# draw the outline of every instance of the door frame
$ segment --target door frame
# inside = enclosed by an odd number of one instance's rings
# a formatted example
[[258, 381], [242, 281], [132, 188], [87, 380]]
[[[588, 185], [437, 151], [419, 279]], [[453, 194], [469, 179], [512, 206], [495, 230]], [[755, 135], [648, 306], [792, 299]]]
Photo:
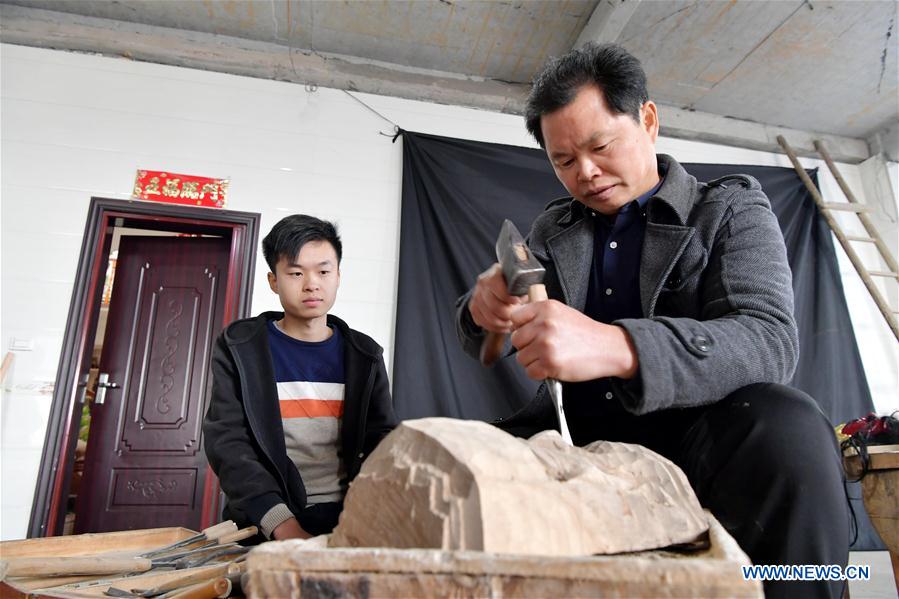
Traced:
[[[73, 468], [84, 387], [77, 383], [86, 352], [93, 351], [100, 292], [104, 284], [109, 250], [108, 239], [113, 227], [118, 226], [206, 234], [231, 233], [231, 247], [226, 285], [223, 326], [236, 319], [249, 316], [261, 214], [255, 213], [140, 201], [91, 197], [62, 345], [45, 439], [28, 528], [28, 538], [58, 535], [62, 533]], [[220, 493], [217, 480], [210, 470], [203, 494], [202, 526], [207, 527], [218, 519]]]

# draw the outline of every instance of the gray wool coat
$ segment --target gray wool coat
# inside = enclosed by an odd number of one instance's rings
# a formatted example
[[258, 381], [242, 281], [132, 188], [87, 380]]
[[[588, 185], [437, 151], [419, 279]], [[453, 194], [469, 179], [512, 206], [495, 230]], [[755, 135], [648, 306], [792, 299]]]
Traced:
[[[712, 403], [749, 384], [763, 382], [786, 383], [792, 378], [798, 356], [798, 335], [793, 313], [792, 283], [782, 234], [767, 198], [755, 178], [738, 174], [706, 183], [698, 182], [670, 156], [659, 154], [659, 164], [668, 171], [661, 187], [647, 204], [647, 221], [640, 264], [640, 300], [644, 318], [619, 320], [612, 323], [624, 327], [633, 340], [639, 359], [638, 374], [631, 380], [611, 379], [613, 392], [626, 409], [635, 414]], [[584, 311], [593, 254], [594, 224], [590, 209], [569, 197], [550, 203], [533, 224], [528, 237], [528, 245], [547, 270], [545, 281], [549, 297]], [[471, 291], [457, 300], [457, 333], [467, 353], [477, 357], [484, 332], [474, 324], [467, 306]], [[533, 402], [521, 411], [532, 416], [543, 416], [552, 409], [543, 387]]]

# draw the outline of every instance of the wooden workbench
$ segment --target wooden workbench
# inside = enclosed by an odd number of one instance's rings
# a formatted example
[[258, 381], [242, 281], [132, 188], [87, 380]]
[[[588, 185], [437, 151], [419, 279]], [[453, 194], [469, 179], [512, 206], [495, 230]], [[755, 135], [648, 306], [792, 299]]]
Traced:
[[[899, 445], [867, 446], [869, 457], [868, 472], [861, 480], [863, 499], [866, 511], [874, 527], [887, 547], [891, 560], [896, 588], [899, 589]], [[844, 457], [847, 474], [855, 480], [861, 473], [862, 466], [860, 457], [853, 452]]]
[[251, 598], [277, 597], [536, 597], [601, 596], [652, 597], [763, 597], [759, 581], [744, 581], [740, 566], [751, 563], [733, 539], [710, 514], [710, 547], [694, 554], [653, 551], [621, 555], [572, 558], [502, 555], [471, 551], [446, 551], [423, 549], [352, 548], [315, 548], [305, 541], [269, 542], [256, 548], [248, 555], [246, 591]]

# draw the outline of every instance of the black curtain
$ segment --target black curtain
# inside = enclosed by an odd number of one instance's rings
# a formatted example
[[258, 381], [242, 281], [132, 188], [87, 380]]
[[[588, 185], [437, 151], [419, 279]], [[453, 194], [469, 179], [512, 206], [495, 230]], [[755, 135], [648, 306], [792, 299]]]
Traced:
[[[398, 301], [393, 368], [393, 393], [396, 410], [401, 419], [435, 416], [488, 420], [509, 415], [532, 397], [538, 384], [526, 378], [513, 359], [503, 360], [489, 370], [462, 352], [454, 331], [454, 301], [473, 284], [478, 274], [495, 261], [494, 244], [503, 220], [509, 217], [523, 233], [551, 199], [567, 195], [541, 150], [456, 139], [405, 131], [403, 135], [403, 179]], [[791, 384], [813, 396], [834, 424], [865, 415], [874, 409], [844, 297], [830, 230], [794, 170], [787, 168], [733, 165], [683, 164], [686, 170], [703, 182], [732, 173], [745, 173], [757, 178], [770, 199], [783, 233], [791, 266], [800, 341], [800, 360]], [[863, 522], [857, 548], [877, 547], [876, 534]], [[861, 520], [867, 520], [858, 501], [853, 502]], [[857, 484], [850, 491], [860, 497]], [[808, 172], [816, 181], [816, 171]]]

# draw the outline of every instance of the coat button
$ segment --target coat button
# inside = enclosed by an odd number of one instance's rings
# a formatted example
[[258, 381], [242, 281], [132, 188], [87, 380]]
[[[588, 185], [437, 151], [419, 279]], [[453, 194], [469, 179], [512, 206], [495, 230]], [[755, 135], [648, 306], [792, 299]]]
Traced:
[[358, 455], [358, 459], [359, 457], [360, 459], [364, 457], [364, 453], [359, 453]]
[[711, 350], [712, 342], [709, 338], [703, 335], [697, 335], [691, 339], [692, 345], [698, 350], [702, 352], [707, 353]]

